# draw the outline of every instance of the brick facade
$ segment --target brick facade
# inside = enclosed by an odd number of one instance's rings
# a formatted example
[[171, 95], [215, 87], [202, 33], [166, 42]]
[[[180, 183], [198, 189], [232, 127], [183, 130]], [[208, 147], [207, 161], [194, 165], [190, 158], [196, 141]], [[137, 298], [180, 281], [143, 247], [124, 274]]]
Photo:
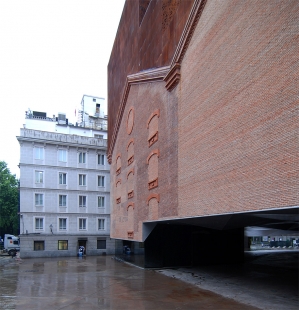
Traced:
[[[144, 241], [142, 230], [143, 223], [159, 220], [187, 218], [298, 206], [298, 129], [299, 111], [298, 90], [299, 64], [298, 57], [299, 1], [252, 1], [248, 2], [232, 0], [222, 1], [211, 0], [203, 1], [197, 0], [182, 7], [184, 0], [174, 9], [184, 11], [185, 18], [165, 27], [169, 33], [180, 33], [180, 39], [167, 45], [149, 26], [145, 35], [142, 23], [149, 17], [157, 17], [153, 10], [146, 12], [139, 30], [127, 41], [120, 54], [119, 43], [125, 39], [123, 32], [130, 23], [134, 24], [139, 22], [137, 11], [138, 2], [127, 1], [109, 64], [109, 115], [112, 115], [108, 151], [111, 158], [112, 202], [120, 195], [122, 203], [113, 203], [111, 215], [111, 237]], [[126, 68], [127, 63], [120, 56], [129, 52], [138, 55], [142, 68], [134, 67]], [[162, 56], [168, 46], [170, 55], [165, 61], [157, 62], [153, 56], [159, 50]], [[154, 52], [148, 45], [141, 47], [145, 54], [137, 54], [137, 46], [141, 46], [145, 42], [158, 42]], [[130, 141], [134, 141], [134, 160], [128, 165], [127, 161]], [[121, 154], [121, 173], [116, 175], [118, 154]], [[147, 3], [149, 9], [159, 5], [158, 0]], [[113, 76], [117, 62], [121, 74]], [[116, 183], [121, 179], [121, 194]], [[129, 199], [128, 188], [135, 193]], [[133, 50], [126, 50], [131, 41]], [[157, 72], [159, 68], [164, 72], [160, 77]], [[127, 177], [132, 168], [134, 173]], [[142, 69], [148, 72], [138, 73]], [[128, 206], [134, 202], [134, 208]]]
[[[173, 206], [177, 206], [177, 156], [170, 156], [170, 154], [177, 154], [177, 112], [168, 100], [172, 95], [166, 92], [163, 81], [156, 83], [142, 84], [132, 86], [121, 124], [115, 147], [115, 153], [112, 157], [111, 171], [116, 171], [116, 156], [121, 153], [125, 159], [130, 149], [127, 147], [132, 139], [134, 139], [134, 161], [129, 165], [122, 159], [121, 174], [111, 173], [111, 179], [113, 186], [111, 186], [112, 197], [119, 196], [118, 186], [121, 179], [121, 203], [112, 205], [111, 230], [111, 237], [128, 239], [128, 232], [134, 231], [134, 240], [142, 241], [142, 223], [151, 219], [160, 217], [166, 218], [174, 215], [172, 210]], [[157, 118], [159, 125], [159, 138], [153, 145], [149, 146], [148, 142], [149, 132], [147, 120], [158, 109], [161, 116], [159, 118], [155, 115], [152, 120]], [[129, 135], [126, 129], [127, 123], [127, 116], [131, 109], [134, 105], [135, 117], [132, 131]], [[157, 199], [151, 199], [148, 204], [148, 196], [154, 194], [155, 196], [160, 195], [159, 208], [154, 204], [158, 204]], [[158, 185], [149, 190], [149, 182], [154, 180], [158, 177]], [[128, 193], [133, 190], [134, 194], [133, 198], [128, 198]], [[134, 203], [134, 208], [128, 208], [129, 203]], [[172, 126], [168, 125], [172, 122]]]
[[180, 99], [178, 112], [179, 146], [178, 152], [179, 164], [178, 172], [179, 178], [179, 216], [194, 216], [288, 207], [298, 205], [298, 152], [299, 148], [298, 139], [298, 86], [296, 82], [299, 76], [298, 48], [299, 40], [296, 34], [299, 30], [299, 3], [295, 1], [278, 2], [268, 1], [252, 1], [245, 3], [241, 1], [207, 1], [204, 11], [199, 21], [181, 66], [181, 81], [175, 92]]

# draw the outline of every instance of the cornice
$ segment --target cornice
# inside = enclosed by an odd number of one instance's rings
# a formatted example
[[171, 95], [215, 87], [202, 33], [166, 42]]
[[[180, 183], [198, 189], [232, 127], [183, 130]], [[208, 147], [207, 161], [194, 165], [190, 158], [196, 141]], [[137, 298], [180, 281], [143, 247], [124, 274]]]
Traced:
[[93, 194], [100, 195], [100, 194], [104, 195], [104, 194], [108, 196], [109, 194], [110, 196], [110, 191], [105, 191], [87, 190], [69, 189], [50, 188], [41, 188], [43, 187], [38, 188], [26, 186], [20, 186], [20, 190], [24, 191], [33, 192], [37, 192], [41, 193], [46, 192], [55, 192], [60, 193], [62, 192], [67, 194], [68, 193], [76, 193], [89, 194]]
[[172, 91], [178, 84], [180, 80], [180, 70], [181, 64], [194, 32], [199, 19], [202, 13], [207, 0], [195, 0], [186, 23], [182, 34], [172, 60], [170, 66], [152, 69], [129, 75], [127, 77], [121, 101], [117, 115], [116, 120], [111, 138], [111, 143], [109, 143], [109, 148], [107, 154], [109, 164], [112, 164], [112, 155], [123, 114], [131, 85], [136, 84], [162, 80], [166, 82], [165, 86], [168, 91]]
[[198, 22], [200, 18], [207, 0], [195, 0], [186, 23], [181, 37], [171, 63], [171, 68], [173, 68], [177, 63], [181, 64], [194, 32]]
[[30, 163], [20, 162], [19, 164], [20, 168], [23, 167], [36, 167], [41, 169], [42, 170], [47, 168], [48, 169], [54, 169], [67, 171], [68, 170], [74, 170], [80, 172], [90, 172], [92, 171], [98, 173], [107, 173], [109, 174], [110, 172], [110, 166], [107, 165], [109, 168], [105, 169], [106, 168], [101, 169], [95, 168], [91, 168], [87, 167], [83, 168], [72, 166], [59, 166], [55, 165], [43, 164]]
[[136, 73], [137, 74], [128, 75], [126, 81], [122, 97], [120, 106], [118, 111], [114, 128], [113, 133], [111, 139], [110, 147], [108, 151], [107, 158], [110, 165], [112, 162], [112, 155], [116, 139], [120, 126], [123, 114], [126, 104], [130, 89], [132, 84], [147, 83], [153, 81], [157, 81], [162, 80], [169, 70], [171, 66], [164, 66], [166, 67], [157, 68], [144, 71]]
[[165, 87], [168, 91], [172, 91], [178, 84], [181, 76], [180, 72], [181, 64], [194, 32], [199, 19], [202, 13], [207, 0], [195, 0], [184, 29], [171, 63], [171, 67], [164, 79], [166, 83]]
[[164, 80], [166, 83], [166, 85], [165, 86], [168, 91], [170, 91], [175, 88], [175, 86], [179, 83], [181, 74], [180, 73], [180, 67], [181, 67], [179, 63], [175, 63], [164, 78]]
[[99, 139], [91, 137], [78, 136], [74, 135], [62, 134], [47, 132], [35, 130], [22, 129], [22, 135], [16, 137], [19, 142], [31, 142], [47, 144], [55, 145], [59, 145], [84, 148], [92, 149], [107, 150], [107, 139]]
[[129, 75], [127, 77], [128, 83], [132, 84], [137, 83], [148, 82], [156, 80], [162, 80], [169, 70], [170, 68], [170, 66], [164, 66], [166, 67], [157, 68], [139, 72], [135, 74]]

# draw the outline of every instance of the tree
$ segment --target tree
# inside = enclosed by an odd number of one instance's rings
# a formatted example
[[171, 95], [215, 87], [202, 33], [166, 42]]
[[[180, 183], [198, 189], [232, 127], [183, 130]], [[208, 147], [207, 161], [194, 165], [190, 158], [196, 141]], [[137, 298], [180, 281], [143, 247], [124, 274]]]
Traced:
[[2, 238], [4, 234], [8, 233], [17, 235], [19, 232], [19, 218], [18, 214], [19, 208], [19, 182], [15, 175], [12, 175], [5, 161], [0, 161], [0, 235]]

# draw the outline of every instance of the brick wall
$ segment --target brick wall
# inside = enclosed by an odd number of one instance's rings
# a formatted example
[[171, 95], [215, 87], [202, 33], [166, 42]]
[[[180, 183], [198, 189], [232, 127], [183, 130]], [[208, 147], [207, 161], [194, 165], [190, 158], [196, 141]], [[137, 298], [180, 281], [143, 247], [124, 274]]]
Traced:
[[[142, 223], [147, 221], [280, 208], [298, 205], [298, 105], [298, 85], [299, 69], [298, 65], [299, 1], [233, 1], [207, 0], [181, 64], [179, 84], [171, 91], [167, 91], [163, 81], [135, 83], [131, 85], [113, 152], [111, 169], [112, 193], [111, 237], [142, 241]], [[134, 139], [133, 162], [127, 163], [128, 144]], [[114, 202], [119, 194], [115, 184], [121, 179], [121, 203]], [[117, 175], [117, 154], [121, 154], [121, 173]], [[149, 189], [149, 179], [158, 175], [157, 183]], [[120, 95], [119, 88], [110, 81], [110, 88]], [[127, 175], [133, 168], [134, 174], [128, 186]], [[158, 134], [151, 145], [148, 140], [157, 130]], [[128, 199], [128, 187], [133, 188], [134, 195]], [[119, 58], [113, 52], [112, 63], [116, 63]], [[150, 121], [155, 111], [159, 111], [159, 116]], [[153, 33], [148, 31], [147, 38]]]
[[[171, 1], [165, 0], [150, 0], [152, 1], [127, 0], [125, 4], [121, 19], [109, 62], [108, 67], [108, 94], [109, 100], [108, 113], [109, 117], [108, 130], [108, 152], [111, 145], [113, 132], [126, 81], [127, 75], [152, 68], [162, 67], [170, 64], [175, 50], [177, 46], [183, 30], [194, 0], [175, 0]], [[141, 16], [138, 14], [141, 10]], [[139, 18], [142, 17], [142, 22]]]
[[[176, 99], [172, 94], [165, 91], [164, 82], [154, 82], [156, 83], [140, 84], [132, 86], [127, 102], [116, 143], [112, 159], [111, 170], [111, 187], [112, 207], [113, 209], [111, 217], [111, 238], [117, 238], [132, 239], [142, 241], [142, 222], [160, 218], [167, 218], [176, 215], [177, 201], [177, 106]], [[149, 147], [149, 130], [148, 121], [154, 113], [154, 129], [158, 129], [158, 140]], [[132, 164], [128, 165], [127, 161], [123, 159], [127, 159], [128, 144], [131, 139], [134, 139], [134, 160]], [[127, 119], [129, 112], [132, 107], [134, 108], [134, 124], [131, 134], [126, 129], [128, 124]], [[117, 176], [116, 171], [116, 161], [118, 153], [122, 155], [121, 173]], [[121, 179], [121, 203], [117, 205], [116, 200], [119, 191], [115, 185], [118, 179]], [[149, 190], [149, 180], [157, 176], [158, 178], [158, 186]], [[135, 191], [133, 198], [128, 198], [128, 189]], [[133, 237], [128, 237], [128, 232], [134, 231]], [[159, 118], [155, 113], [159, 109]], [[148, 202], [149, 195], [153, 195], [151, 199]], [[128, 205], [134, 203], [134, 208]], [[134, 174], [130, 173], [133, 168]], [[129, 173], [129, 180], [126, 178]], [[159, 195], [159, 202], [156, 200]]]
[[179, 162], [179, 216], [194, 216], [276, 208], [298, 205], [298, 111], [298, 89], [299, 67], [298, 56], [299, 36], [299, 1], [207, 1], [206, 5], [183, 61], [181, 71], [181, 82], [175, 90], [179, 99], [179, 146], [178, 150]]

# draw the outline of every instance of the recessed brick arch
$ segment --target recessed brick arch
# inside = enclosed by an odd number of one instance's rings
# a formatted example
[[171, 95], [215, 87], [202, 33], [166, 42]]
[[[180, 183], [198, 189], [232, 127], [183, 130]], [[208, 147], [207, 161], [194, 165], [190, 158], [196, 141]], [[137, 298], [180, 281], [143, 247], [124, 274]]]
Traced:
[[156, 199], [159, 204], [160, 200], [160, 195], [158, 194], [150, 194], [147, 199], [147, 205], [149, 205], [149, 201], [152, 199]]
[[135, 205], [132, 201], [132, 203], [129, 203], [127, 207], [127, 212], [131, 206], [134, 210], [135, 206]]
[[118, 153], [116, 157], [116, 164], [118, 162], [118, 158], [122, 159], [121, 158], [121, 153]]
[[126, 133], [130, 135], [133, 129], [134, 125], [134, 120], [135, 114], [134, 107], [131, 107], [128, 113], [127, 120], [126, 129], [127, 131], [128, 132]]
[[118, 153], [117, 157], [116, 158], [116, 173], [118, 176], [121, 172], [121, 153]]
[[134, 146], [134, 138], [131, 138], [128, 143], [127, 146], [127, 152], [128, 150], [130, 145], [132, 142]]
[[160, 109], [158, 109], [154, 111], [150, 116], [147, 122], [147, 130], [149, 128], [149, 124], [154, 116], [157, 116], [159, 119], [160, 115]]
[[121, 179], [117, 179], [115, 184], [117, 188], [118, 183], [121, 184]]
[[133, 176], [135, 174], [134, 169], [133, 167], [132, 169], [128, 171], [127, 176], [127, 180], [129, 176], [132, 172]]
[[147, 160], [147, 164], [149, 164], [149, 162], [150, 158], [154, 155], [157, 155], [159, 159], [160, 154], [159, 149], [156, 149], [154, 150], [148, 155]]
[[134, 160], [134, 139], [131, 139], [128, 144], [127, 147], [127, 162], [128, 166], [132, 164]]

